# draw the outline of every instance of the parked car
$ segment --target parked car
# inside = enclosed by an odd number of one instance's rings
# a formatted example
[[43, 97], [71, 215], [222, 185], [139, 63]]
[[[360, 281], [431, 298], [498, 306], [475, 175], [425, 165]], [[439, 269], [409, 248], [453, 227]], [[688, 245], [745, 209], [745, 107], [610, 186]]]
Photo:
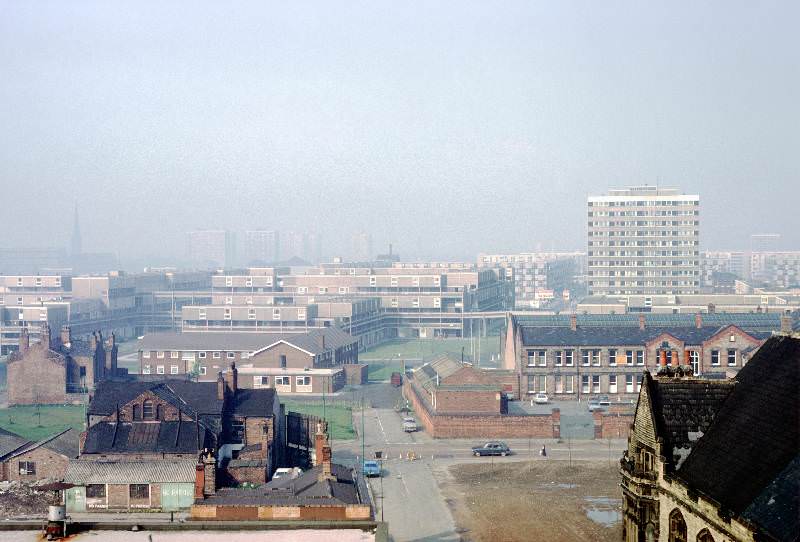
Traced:
[[298, 477], [304, 471], [297, 467], [292, 468], [278, 468], [272, 476], [272, 480], [287, 479], [293, 479]]
[[391, 385], [395, 386], [396, 387], [400, 387], [402, 384], [402, 376], [400, 372], [393, 372], [391, 375], [391, 380], [390, 378]]
[[588, 405], [588, 409], [591, 413], [592, 412], [599, 410], [603, 410], [603, 406], [600, 403], [598, 399], [593, 398], [589, 400]]
[[602, 395], [598, 397], [598, 401], [600, 405], [601, 406], [610, 406], [611, 402], [609, 396], [607, 395]]
[[489, 441], [481, 446], [473, 447], [472, 452], [475, 456], [494, 455], [505, 456], [510, 454], [511, 452], [510, 448], [502, 441]]
[[546, 404], [549, 402], [549, 398], [546, 393], [541, 393], [541, 392], [536, 394], [533, 398], [533, 402], [537, 404]]
[[403, 420], [403, 428], [405, 432], [414, 432], [418, 431], [418, 426], [416, 420], [412, 417], [405, 417]]
[[381, 468], [378, 462], [373, 460], [368, 460], [363, 462], [363, 475], [367, 477], [381, 477]]

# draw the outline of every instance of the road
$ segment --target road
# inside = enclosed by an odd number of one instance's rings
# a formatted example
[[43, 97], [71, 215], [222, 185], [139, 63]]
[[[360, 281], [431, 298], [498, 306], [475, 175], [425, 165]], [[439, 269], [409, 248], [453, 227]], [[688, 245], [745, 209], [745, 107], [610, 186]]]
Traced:
[[[411, 433], [402, 432], [402, 416], [390, 408], [366, 408], [364, 420], [364, 455], [369, 459], [375, 458], [375, 451], [382, 451], [384, 458], [384, 477], [369, 479], [379, 519], [383, 502], [383, 517], [389, 524], [390, 535], [395, 542], [414, 541], [458, 541], [459, 537], [450, 511], [440, 491], [433, 471], [458, 463], [477, 462], [485, 463], [530, 460], [579, 460], [616, 462], [626, 445], [624, 440], [599, 441], [581, 440], [558, 442], [552, 439], [506, 439], [514, 454], [504, 458], [474, 457], [470, 451], [471, 447], [481, 443], [481, 439], [433, 439], [423, 432]], [[335, 444], [334, 461], [355, 465], [362, 455], [361, 439], [353, 441], [339, 441]], [[360, 412], [354, 412], [354, 424], [360, 436], [362, 419]], [[544, 444], [547, 449], [547, 458], [540, 457], [539, 452]]]

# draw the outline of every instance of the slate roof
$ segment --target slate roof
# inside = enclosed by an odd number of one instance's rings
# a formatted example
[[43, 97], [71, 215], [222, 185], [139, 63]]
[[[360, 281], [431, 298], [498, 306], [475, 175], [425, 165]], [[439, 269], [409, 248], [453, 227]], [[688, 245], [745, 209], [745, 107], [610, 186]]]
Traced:
[[[764, 491], [775, 483], [777, 495], [789, 492], [800, 493], [797, 483], [796, 468], [792, 466], [800, 450], [800, 339], [786, 336], [776, 336], [765, 343], [756, 354], [737, 374], [735, 386], [718, 411], [713, 423], [676, 474], [687, 486], [717, 501], [723, 509], [736, 515], [747, 514], [747, 518], [768, 531], [782, 517], [792, 518], [787, 528], [769, 532], [779, 540], [796, 540], [800, 535], [800, 513], [796, 500], [777, 507], [764, 505]], [[787, 511], [784, 505], [795, 507]]]
[[71, 483], [78, 485], [113, 483], [121, 484], [130, 483], [194, 483], [196, 461], [171, 461], [167, 460], [151, 461], [124, 461], [70, 460], [64, 476], [64, 482]]
[[31, 441], [13, 433], [0, 428], [0, 459], [31, 443]]
[[349, 468], [336, 464], [331, 464], [331, 471], [336, 480], [318, 480], [322, 466], [315, 466], [294, 479], [290, 478], [276, 480], [254, 489], [230, 488], [218, 489], [216, 494], [203, 500], [201, 504], [216, 505], [247, 505], [251, 506], [264, 505], [293, 506], [325, 505], [342, 506], [362, 503], [352, 472]]
[[255, 389], [239, 388], [233, 398], [231, 406], [233, 415], [246, 416], [272, 416], [274, 404], [277, 396], [274, 389]]
[[[79, 452], [79, 434], [71, 428], [70, 428], [49, 436], [44, 439], [35, 442], [24, 439], [25, 444], [6, 454], [6, 460], [42, 447], [52, 451], [70, 459], [77, 457]], [[16, 435], [13, 435], [18, 438], [22, 438]], [[1, 458], [4, 454], [0, 453]]]
[[206, 428], [192, 421], [163, 421], [159, 422], [101, 422], [91, 426], [87, 432], [82, 454], [139, 453], [196, 454], [205, 447], [210, 447], [212, 439]]
[[[522, 346], [557, 346], [570, 347], [618, 345], [623, 346], [641, 346], [651, 341], [664, 333], [668, 333], [688, 345], [699, 345], [724, 329], [729, 326], [675, 327], [647, 327], [643, 330], [639, 329], [638, 322], [636, 327], [613, 326], [608, 328], [602, 327], [583, 327], [579, 325], [574, 332], [568, 325], [564, 326], [526, 326], [521, 328]], [[769, 338], [772, 332], [746, 332], [755, 339], [762, 340]]]
[[183, 380], [167, 380], [154, 382], [128, 381], [124, 382], [112, 381], [103, 381], [98, 384], [88, 408], [88, 414], [105, 416], [113, 414], [118, 406], [126, 404], [145, 392], [149, 390], [190, 414], [197, 412], [201, 414], [221, 415], [223, 408], [223, 402], [217, 399], [217, 382], [195, 382]]
[[[139, 341], [139, 350], [150, 351], [228, 351], [251, 352], [259, 350], [282, 340], [304, 350], [316, 355], [325, 351], [354, 343], [358, 340], [337, 327], [315, 328], [304, 333], [262, 333], [240, 332], [220, 332], [156, 333], [146, 335]], [[325, 336], [325, 349], [322, 348], [322, 336]]]
[[[702, 318], [704, 325], [719, 327], [732, 324], [746, 331], [771, 331], [780, 329], [780, 314], [776, 313], [702, 313]], [[635, 313], [625, 314], [576, 314], [578, 327], [639, 327], [639, 314]], [[646, 325], [657, 327], [695, 327], [695, 314], [687, 314], [640, 313], [645, 314]], [[569, 328], [571, 315], [567, 314], [557, 315], [513, 315], [517, 324], [526, 327], [553, 326]]]
[[450, 358], [449, 356], [443, 354], [434, 358], [417, 369], [414, 373], [415, 380], [427, 390], [438, 386], [442, 380], [458, 371], [466, 365]]

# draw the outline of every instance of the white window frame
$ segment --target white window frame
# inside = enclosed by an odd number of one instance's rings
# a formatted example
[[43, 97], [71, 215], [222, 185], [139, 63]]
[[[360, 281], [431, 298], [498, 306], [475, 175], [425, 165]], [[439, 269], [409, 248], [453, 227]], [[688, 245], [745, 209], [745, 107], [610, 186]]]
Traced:
[[256, 309], [254, 308], [248, 308], [248, 319], [251, 320], [256, 320]]
[[591, 379], [592, 393], [599, 394], [601, 390], [600, 374], [594, 374]]
[[227, 352], [226, 354], [226, 358], [229, 359], [235, 359], [236, 355], [235, 352]]
[[163, 351], [157, 351], [156, 356], [159, 359], [164, 359], [165, 357], [165, 352]]
[[574, 366], [574, 350], [570, 349], [568, 350], [564, 350], [565, 354], [565, 366], [571, 367]]
[[570, 394], [574, 393], [574, 375], [565, 375], [564, 380], [564, 393], [570, 393]]
[[[738, 360], [739, 356], [738, 354], [738, 350], [734, 349], [727, 349], [726, 356], [726, 362], [728, 367], [734, 367], [738, 365]], [[733, 360], [731, 363], [731, 352], [733, 355]]]
[[284, 375], [279, 375], [274, 377], [275, 387], [279, 389], [284, 388], [291, 388], [291, 377]]
[[609, 393], [613, 393], [614, 394], [618, 393], [617, 380], [617, 376], [616, 374], [612, 374], [610, 375], [609, 376]]
[[157, 365], [156, 370], [156, 374], [162, 375], [165, 374], [165, 366], [163, 365]]
[[608, 352], [608, 362], [610, 367], [614, 367], [617, 365], [616, 358], [617, 349], [609, 349]]
[[150, 351], [143, 351], [142, 354], [143, 359], [149, 359], [150, 357]]
[[171, 354], [170, 357], [172, 359], [179, 359], [180, 357], [180, 352], [178, 351], [171, 351], [170, 354]]
[[207, 355], [208, 354], [204, 351], [200, 351], [202, 352], [198, 352], [198, 358], [201, 359], [206, 359]]
[[[721, 359], [720, 350], [714, 349], [712, 349], [710, 355], [710, 362], [711, 366], [718, 367], [721, 363]], [[715, 355], [716, 357], [716, 362], [715, 359]]]
[[150, 364], [144, 364], [142, 370], [142, 374], [151, 374], [151, 368]]
[[199, 369], [199, 375], [201, 376], [205, 376], [207, 373], [207, 367], [205, 366], [200, 366]]
[[634, 375], [632, 374], [626, 374], [625, 377], [626, 382], [625, 383], [625, 392], [628, 393], [633, 393], [634, 391]]
[[562, 375], [555, 375], [554, 378], [554, 393], [556, 394], [560, 394], [564, 393], [564, 384]]
[[581, 377], [581, 393], [586, 394], [591, 393], [591, 380], [590, 375], [584, 373]]
[[306, 389], [306, 388], [311, 389], [312, 387], [312, 377], [308, 375], [300, 375], [295, 377], [295, 385], [297, 390], [300, 391], [300, 388]]
[[645, 363], [644, 358], [644, 351], [642, 350], [637, 350], [635, 354], [635, 362], [637, 366], [644, 366]]
[[171, 375], [175, 375], [179, 374], [179, 366], [177, 365], [171, 365], [170, 368], [170, 373]]
[[273, 311], [272, 319], [275, 320], [280, 320], [281, 318], [281, 312], [279, 308], [274, 308]]
[[593, 366], [600, 366], [601, 363], [600, 358], [600, 350], [596, 349], [590, 351], [591, 358], [591, 362]]
[[254, 388], [264, 388], [269, 387], [269, 375], [256, 375], [252, 378], [254, 378]]
[[563, 350], [558, 350], [554, 352], [555, 356], [554, 365], [558, 367], [564, 366], [563, 365], [564, 359], [564, 355]]

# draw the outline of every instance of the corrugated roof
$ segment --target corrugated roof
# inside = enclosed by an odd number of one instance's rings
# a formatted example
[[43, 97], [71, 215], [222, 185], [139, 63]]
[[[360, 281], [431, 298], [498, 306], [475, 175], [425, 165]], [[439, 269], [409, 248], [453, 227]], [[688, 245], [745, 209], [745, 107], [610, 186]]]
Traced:
[[142, 461], [101, 461], [71, 460], [68, 464], [64, 477], [65, 482], [78, 485], [112, 483], [194, 483], [196, 461], [170, 461], [164, 460]]

